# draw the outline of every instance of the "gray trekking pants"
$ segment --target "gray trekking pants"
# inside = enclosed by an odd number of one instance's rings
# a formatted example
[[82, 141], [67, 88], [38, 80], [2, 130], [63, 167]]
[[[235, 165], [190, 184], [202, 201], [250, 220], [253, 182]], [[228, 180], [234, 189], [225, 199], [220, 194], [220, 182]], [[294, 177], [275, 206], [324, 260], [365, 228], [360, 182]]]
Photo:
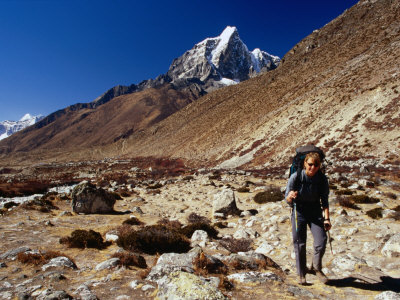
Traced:
[[297, 210], [297, 227], [296, 224], [295, 210], [293, 208], [292, 215], [292, 232], [294, 249], [296, 256], [296, 262], [297, 272], [299, 276], [305, 276], [307, 272], [306, 255], [307, 226], [309, 226], [313, 236], [314, 244], [313, 243], [314, 249], [313, 260], [312, 260], [314, 269], [318, 270], [322, 270], [322, 258], [325, 252], [327, 240], [327, 236], [323, 226], [323, 219], [322, 215], [318, 216], [306, 216]]

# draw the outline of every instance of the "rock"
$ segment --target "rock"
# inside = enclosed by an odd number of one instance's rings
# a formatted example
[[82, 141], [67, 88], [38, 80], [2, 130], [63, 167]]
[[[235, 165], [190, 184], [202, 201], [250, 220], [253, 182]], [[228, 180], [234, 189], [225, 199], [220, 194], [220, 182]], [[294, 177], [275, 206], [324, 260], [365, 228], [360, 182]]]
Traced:
[[229, 215], [236, 215], [240, 216], [241, 212], [237, 207], [236, 202], [234, 191], [230, 189], [223, 189], [222, 191], [214, 195], [213, 208], [213, 216], [215, 216], [215, 214], [220, 214], [222, 213], [225, 217]]
[[211, 300], [228, 299], [212, 284], [211, 284], [205, 279], [190, 273], [182, 272], [174, 272], [171, 273], [159, 282], [157, 297], [157, 299], [164, 300], [168, 300], [172, 299], [176, 300], [199, 299], [213, 299]]
[[28, 247], [24, 246], [25, 247], [21, 247], [14, 249], [10, 250], [6, 252], [0, 256], [0, 259], [15, 259], [15, 258], [19, 253], [23, 253], [32, 250]]
[[350, 223], [351, 223], [351, 221], [349, 217], [345, 215], [340, 215], [335, 218], [334, 223], [335, 227], [346, 225]]
[[252, 229], [248, 228], [244, 229], [245, 228], [240, 228], [234, 233], [233, 237], [236, 239], [243, 239], [256, 238], [260, 236], [258, 232]]
[[98, 299], [96, 295], [92, 293], [88, 286], [84, 284], [82, 284], [76, 289], [74, 293], [77, 294], [79, 294], [81, 299], [84, 300], [96, 300]]
[[147, 291], [151, 289], [155, 289], [156, 288], [152, 285], [148, 284], [144, 285], [143, 285], [141, 289], [143, 291]]
[[261, 283], [269, 281], [276, 281], [283, 282], [283, 279], [279, 276], [272, 272], [261, 272], [249, 271], [249, 272], [230, 274], [232, 275], [227, 276], [228, 279], [232, 281], [237, 281], [243, 283]]
[[265, 241], [255, 250], [256, 253], [260, 253], [265, 255], [269, 254], [273, 251], [275, 247], [273, 246], [269, 243]]
[[315, 295], [306, 289], [297, 286], [291, 285], [289, 285], [287, 289], [287, 290], [295, 296], [300, 299], [318, 299]]
[[207, 232], [206, 232], [202, 230], [196, 230], [193, 234], [191, 238], [191, 246], [194, 247], [197, 245], [198, 245], [203, 248], [206, 246], [206, 242], [210, 241], [209, 240]]
[[109, 242], [116, 242], [118, 239], [119, 238], [118, 235], [110, 233], [106, 233], [105, 238], [106, 241]]
[[378, 250], [382, 245], [382, 243], [375, 240], [373, 241], [365, 242], [363, 245], [363, 253], [370, 254]]
[[391, 218], [397, 220], [399, 220], [400, 218], [400, 212], [398, 212], [394, 210], [388, 209], [384, 209], [382, 212], [382, 218], [387, 219]]
[[42, 270], [45, 271], [49, 268], [54, 267], [66, 267], [74, 269], [77, 269], [77, 267], [74, 262], [72, 262], [69, 258], [60, 256], [62, 257], [57, 257], [50, 260], [49, 263], [46, 264], [42, 266]]
[[400, 298], [400, 293], [398, 293], [391, 291], [386, 291], [379, 294], [374, 297], [374, 300], [399, 300]]
[[393, 235], [385, 244], [381, 251], [382, 255], [386, 256], [387, 257], [400, 257], [400, 233], [396, 233], [398, 234]]
[[94, 268], [98, 271], [106, 269], [110, 269], [119, 265], [120, 261], [120, 259], [118, 258], [112, 258], [99, 264]]
[[40, 300], [55, 300], [70, 299], [74, 299], [64, 291], [55, 291], [50, 288], [51, 289], [47, 289], [39, 293], [35, 299]]
[[346, 254], [344, 255], [335, 257], [331, 263], [332, 269], [335, 273], [341, 274], [345, 271], [349, 272], [353, 272], [358, 265], [365, 265], [368, 263], [363, 259], [355, 257], [351, 254]]
[[149, 274], [146, 279], [150, 281], [157, 281], [171, 273], [175, 271], [183, 271], [191, 273], [195, 272], [194, 271], [193, 260], [201, 254], [201, 250], [198, 246], [187, 253], [180, 254], [172, 253], [165, 253], [160, 256], [158, 260], [156, 265], [152, 268]]
[[107, 213], [111, 213], [114, 211], [113, 207], [116, 201], [115, 196], [101, 188], [97, 188], [92, 184], [86, 181], [84, 181], [75, 187], [72, 192], [72, 202], [71, 204], [74, 212], [79, 213], [88, 214]]

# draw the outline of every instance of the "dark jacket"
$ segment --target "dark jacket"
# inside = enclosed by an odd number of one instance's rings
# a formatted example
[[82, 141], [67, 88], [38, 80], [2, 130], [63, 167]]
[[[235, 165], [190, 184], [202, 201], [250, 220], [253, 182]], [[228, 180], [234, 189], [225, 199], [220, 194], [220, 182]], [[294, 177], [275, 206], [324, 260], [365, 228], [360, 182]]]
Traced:
[[305, 174], [305, 170], [303, 169], [300, 174], [300, 180], [297, 180], [297, 172], [293, 173], [290, 177], [286, 187], [285, 200], [290, 191], [298, 191], [298, 195], [296, 199], [296, 207], [301, 210], [309, 208], [310, 209], [319, 208], [319, 212], [321, 210], [320, 207], [325, 208], [329, 208], [328, 198], [329, 194], [329, 186], [327, 178], [322, 172], [318, 171], [313, 177], [309, 177]]

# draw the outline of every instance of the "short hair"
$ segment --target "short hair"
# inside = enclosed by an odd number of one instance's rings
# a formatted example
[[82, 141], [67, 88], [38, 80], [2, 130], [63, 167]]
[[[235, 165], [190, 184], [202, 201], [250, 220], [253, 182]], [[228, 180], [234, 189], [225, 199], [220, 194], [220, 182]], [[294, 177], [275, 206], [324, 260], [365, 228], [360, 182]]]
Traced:
[[311, 158], [314, 162], [318, 163], [318, 165], [321, 165], [321, 158], [319, 154], [320, 153], [315, 152], [311, 152], [307, 154], [304, 160], [304, 164], [305, 163]]

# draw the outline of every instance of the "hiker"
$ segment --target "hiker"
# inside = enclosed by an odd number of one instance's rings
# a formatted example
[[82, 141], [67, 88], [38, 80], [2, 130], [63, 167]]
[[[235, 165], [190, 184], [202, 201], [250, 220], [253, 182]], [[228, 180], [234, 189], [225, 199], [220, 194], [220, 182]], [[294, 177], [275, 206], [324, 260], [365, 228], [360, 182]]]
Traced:
[[329, 188], [328, 181], [325, 175], [320, 171], [321, 161], [320, 155], [316, 152], [311, 152], [306, 155], [304, 159], [304, 167], [298, 172], [294, 172], [290, 177], [286, 189], [285, 198], [288, 204], [293, 207], [291, 219], [292, 221], [292, 232], [294, 248], [296, 256], [296, 262], [297, 272], [299, 276], [299, 284], [306, 285], [306, 274], [308, 271], [306, 261], [306, 250], [307, 226], [309, 226], [314, 240], [314, 253], [312, 263], [312, 269], [310, 271], [315, 273], [321, 282], [325, 283], [329, 280], [322, 271], [322, 258], [325, 252], [327, 240], [327, 236], [326, 231], [330, 230], [331, 226], [329, 215], [329, 206], [328, 202]]

